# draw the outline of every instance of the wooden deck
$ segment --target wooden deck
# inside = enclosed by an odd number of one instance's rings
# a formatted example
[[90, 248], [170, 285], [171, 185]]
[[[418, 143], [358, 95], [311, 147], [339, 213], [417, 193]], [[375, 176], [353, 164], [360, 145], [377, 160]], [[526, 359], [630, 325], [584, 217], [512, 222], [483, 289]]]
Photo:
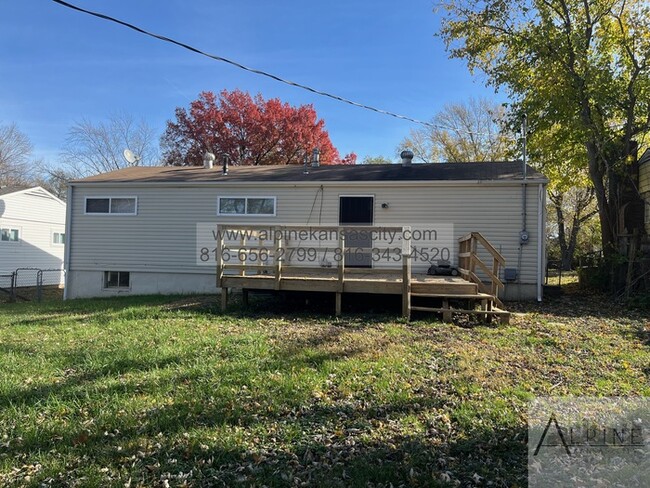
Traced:
[[[278, 284], [274, 275], [270, 274], [244, 275], [223, 275], [221, 282], [221, 288], [227, 288], [294, 291], [308, 291], [354, 293], [393, 294], [401, 294], [403, 289], [402, 273], [397, 271], [356, 268], [349, 268], [345, 270], [345, 277], [341, 288], [336, 268], [326, 268], [298, 269], [285, 267]], [[444, 276], [431, 276], [424, 274], [413, 274], [411, 278], [411, 293], [455, 293], [470, 294], [479, 292], [477, 285], [460, 277]]]
[[[493, 283], [482, 282], [476, 271], [476, 242], [483, 242], [496, 252], [482, 236], [477, 240], [474, 234], [460, 239], [461, 264], [467, 262], [468, 269], [460, 268], [460, 276], [434, 276], [411, 272], [410, 242], [403, 243], [402, 258], [399, 269], [379, 268], [352, 268], [345, 265], [344, 258], [331, 267], [305, 267], [290, 265], [280, 260], [262, 264], [249, 264], [246, 259], [246, 253], [261, 249], [259, 242], [250, 243], [243, 239], [235, 247], [236, 253], [245, 258], [236, 264], [224, 262], [221, 258], [224, 242], [218, 242], [217, 249], [218, 262], [217, 273], [217, 286], [222, 290], [222, 309], [227, 307], [228, 289], [242, 289], [245, 304], [250, 290], [301, 291], [324, 292], [334, 293], [336, 297], [335, 314], [341, 315], [342, 295], [357, 293], [402, 295], [402, 315], [409, 320], [412, 311], [440, 313], [445, 321], [452, 321], [452, 313], [477, 314], [485, 320], [495, 317], [506, 323], [510, 314], [505, 311], [498, 297], [498, 287], [503, 285], [498, 279], [499, 266], [506, 261], [497, 253], [493, 265], [490, 269], [481, 261], [478, 266], [483, 270], [487, 270], [497, 278]], [[281, 255], [282, 248], [289, 249], [293, 248], [279, 238], [271, 244], [275, 255]], [[413, 304], [413, 301], [441, 302], [439, 306], [432, 307], [428, 304]], [[345, 249], [345, 243], [342, 237], [338, 244], [340, 249]], [[463, 304], [461, 308], [453, 308], [458, 301]], [[236, 226], [226, 226], [230, 230], [243, 228]], [[255, 230], [255, 226], [246, 226], [247, 230]], [[231, 243], [228, 251], [233, 251]]]

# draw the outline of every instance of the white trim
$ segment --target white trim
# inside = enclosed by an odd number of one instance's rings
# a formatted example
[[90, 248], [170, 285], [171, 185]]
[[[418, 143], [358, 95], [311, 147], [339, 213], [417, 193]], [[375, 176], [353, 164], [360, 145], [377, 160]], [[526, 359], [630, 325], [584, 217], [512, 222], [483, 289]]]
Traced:
[[10, 245], [17, 245], [21, 244], [23, 239], [22, 234], [23, 234], [23, 230], [21, 226], [14, 226], [10, 224], [8, 226], [0, 225], [0, 234], [2, 230], [17, 231], [18, 233], [18, 240], [2, 240], [0, 236], [0, 243], [6, 243]]
[[[222, 196], [217, 196], [217, 216], [220, 217], [277, 217], [277, 197], [273, 196], [258, 196], [256, 195], [252, 196], [230, 195], [226, 195]], [[248, 207], [248, 199], [269, 199], [273, 200], [273, 214], [253, 214], [247, 213]], [[220, 206], [221, 208], [220, 201], [223, 199], [245, 199], [245, 211], [243, 214], [229, 213], [220, 213]]]
[[[66, 234], [65, 229], [63, 231], [57, 230], [55, 230], [51, 228], [50, 231], [51, 236], [50, 245], [52, 246], [61, 247], [65, 245]], [[54, 239], [54, 235], [56, 234], [63, 235], [64, 237], [63, 242], [55, 242]]]
[[[84, 215], [101, 216], [133, 216], [138, 215], [138, 196], [86, 196], [84, 199]], [[113, 199], [135, 199], [135, 208], [133, 213], [123, 213], [111, 212], [112, 204]], [[87, 212], [87, 203], [88, 199], [94, 199], [98, 200], [103, 199], [109, 199], [109, 212]]]
[[0, 199], [6, 197], [24, 193], [35, 190], [40, 190], [46, 193], [50, 197], [62, 205], [66, 205], [66, 203], [61, 200], [50, 192], [40, 186], [32, 187], [10, 193], [5, 194], [0, 196]]
[[[425, 187], [438, 186], [442, 187], [453, 186], [469, 187], [478, 185], [483, 186], [521, 186], [521, 179], [517, 180], [405, 180], [357, 181], [330, 181], [326, 180], [304, 181], [217, 181], [195, 182], [172, 181], [156, 182], [135, 181], [111, 182], [81, 182], [69, 183], [70, 186], [105, 188], [126, 188], [171, 187], [183, 188], [204, 187], [221, 189], [231, 187], [249, 186], [260, 187], [309, 187], [332, 186], [351, 187], [358, 186], [381, 187]], [[548, 184], [548, 179], [530, 179], [526, 180], [528, 185], [537, 184]]]
[[538, 235], [537, 258], [537, 301], [541, 303], [543, 296], [543, 278], [545, 247], [545, 219], [546, 193], [543, 185], [540, 183], [538, 193], [538, 210], [537, 214], [538, 222], [538, 230], [537, 228]]
[[[128, 265], [130, 273], [160, 273], [187, 274], [214, 275], [214, 269], [210, 266], [202, 266], [201, 269], [190, 269], [186, 267], [180, 266], [173, 268], [158, 266], [148, 266], [144, 267], [136, 265]], [[109, 268], [115, 268], [123, 265], [113, 263], [105, 265], [100, 264], [95, 267], [79, 266], [67, 271], [72, 273], [79, 272], [97, 272], [101, 273]]]
[[64, 288], [63, 299], [68, 300], [68, 294], [70, 275], [70, 270], [71, 232], [70, 232], [72, 224], [72, 208], [73, 204], [72, 200], [73, 194], [73, 186], [69, 185], [67, 189], [67, 200], [68, 204], [66, 207], [66, 218], [64, 230], [66, 238], [64, 252], [64, 259], [63, 263], [64, 273]]
[[[356, 197], [365, 198], [372, 198], [372, 222], [368, 225], [375, 226], [375, 210], [376, 196], [373, 194], [339, 194], [338, 197], [338, 225], [343, 225], [339, 222], [341, 222], [341, 198], [344, 197], [352, 198]], [[361, 225], [365, 225], [367, 224], [358, 224]]]

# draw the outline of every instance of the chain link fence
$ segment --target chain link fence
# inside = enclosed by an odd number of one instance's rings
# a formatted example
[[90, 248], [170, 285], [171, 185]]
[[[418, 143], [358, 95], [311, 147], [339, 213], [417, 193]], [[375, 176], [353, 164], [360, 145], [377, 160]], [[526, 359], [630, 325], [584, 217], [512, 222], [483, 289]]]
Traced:
[[39, 302], [45, 299], [62, 299], [63, 294], [64, 270], [60, 269], [44, 269], [23, 267], [25, 268], [18, 268], [11, 273], [6, 273], [0, 274], [0, 301], [8, 302], [21, 301], [35, 301]]

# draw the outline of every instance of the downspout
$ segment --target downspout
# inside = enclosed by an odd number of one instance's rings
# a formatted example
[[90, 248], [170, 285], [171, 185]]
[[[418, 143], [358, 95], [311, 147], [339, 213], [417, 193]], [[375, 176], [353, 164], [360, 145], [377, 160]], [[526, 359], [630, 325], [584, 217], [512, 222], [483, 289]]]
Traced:
[[524, 114], [522, 121], [522, 138], [523, 142], [522, 159], [522, 228], [519, 234], [519, 246], [517, 272], [518, 293], [521, 294], [523, 253], [524, 247], [529, 241], [529, 234], [527, 228], [527, 116]]
[[537, 301], [541, 303], [543, 296], [543, 274], [545, 250], [545, 219], [546, 197], [545, 184], [539, 184], [538, 197], [538, 227], [537, 231], [538, 235], [537, 256]]
[[523, 180], [522, 185], [522, 201], [523, 211], [522, 234], [527, 232], [527, 182], [526, 184], [527, 176], [527, 117], [524, 113], [522, 124], [523, 147], [522, 162], [523, 160], [522, 177]]
[[64, 288], [63, 299], [67, 301], [70, 279], [70, 260], [71, 242], [72, 208], [73, 204], [72, 200], [73, 192], [73, 187], [70, 183], [67, 188], [66, 207], [65, 241], [64, 260]]

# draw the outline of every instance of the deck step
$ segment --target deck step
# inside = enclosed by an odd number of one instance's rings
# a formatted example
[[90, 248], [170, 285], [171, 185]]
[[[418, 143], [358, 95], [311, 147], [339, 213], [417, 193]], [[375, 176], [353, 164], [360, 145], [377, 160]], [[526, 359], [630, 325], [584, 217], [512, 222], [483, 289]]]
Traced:
[[469, 282], [435, 283], [428, 283], [412, 281], [411, 286], [412, 294], [426, 294], [430, 293], [442, 295], [445, 294], [475, 294], [479, 293], [478, 286], [474, 283]]
[[447, 312], [467, 314], [485, 314], [501, 316], [510, 315], [510, 312], [499, 309], [493, 310], [472, 310], [464, 309], [444, 308], [436, 307], [438, 308], [417, 306], [412, 306], [411, 310], [415, 311], [419, 311], [439, 313]]
[[478, 292], [480, 293], [457, 293], [451, 294], [429, 293], [411, 293], [412, 297], [439, 298], [460, 299], [482, 299], [493, 300], [496, 298], [492, 295], [488, 294]]
[[495, 317], [498, 317], [501, 324], [508, 324], [510, 319], [511, 313], [501, 309], [496, 308], [492, 310], [471, 310], [463, 309], [443, 308], [439, 308], [416, 306], [411, 306], [411, 311], [418, 311], [434, 313], [443, 313], [443, 320], [451, 322], [452, 313], [467, 314], [472, 314]]

